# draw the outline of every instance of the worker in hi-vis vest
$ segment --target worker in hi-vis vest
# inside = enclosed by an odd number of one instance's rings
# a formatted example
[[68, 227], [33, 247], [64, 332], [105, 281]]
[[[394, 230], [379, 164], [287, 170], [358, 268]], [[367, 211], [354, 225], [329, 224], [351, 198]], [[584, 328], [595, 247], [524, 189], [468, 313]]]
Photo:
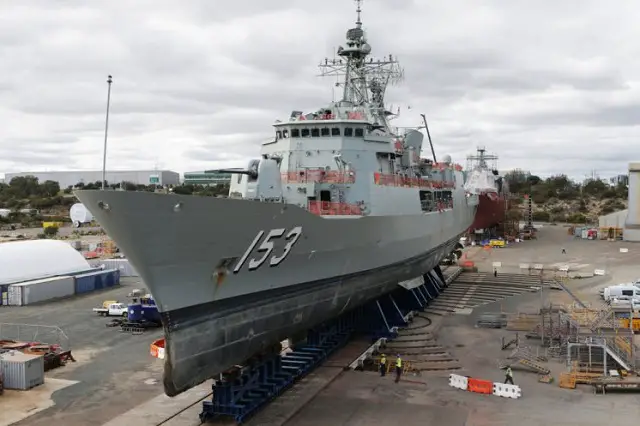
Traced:
[[398, 353], [396, 360], [396, 369], [395, 367], [396, 373], [395, 383], [399, 382], [402, 372], [402, 360], [400, 355]]
[[386, 375], [387, 365], [386, 355], [384, 354], [382, 354], [380, 360], [380, 376], [383, 377]]
[[513, 379], [513, 374], [511, 369], [509, 365], [506, 370], [505, 377], [505, 382], [503, 383], [507, 384], [508, 383], [513, 385], [514, 384]]

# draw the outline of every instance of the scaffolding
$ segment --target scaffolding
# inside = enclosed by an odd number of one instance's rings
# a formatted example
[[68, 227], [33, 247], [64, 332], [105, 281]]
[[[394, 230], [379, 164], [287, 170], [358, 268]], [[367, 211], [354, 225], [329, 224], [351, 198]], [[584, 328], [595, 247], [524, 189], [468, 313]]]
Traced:
[[[633, 342], [633, 307], [616, 307], [606, 304], [594, 308], [581, 301], [580, 297], [568, 287], [568, 277], [561, 271], [545, 271], [543, 265], [534, 265], [534, 268], [528, 268], [529, 274], [540, 276], [541, 285], [547, 280], [552, 280], [555, 288], [561, 289], [574, 300], [569, 306], [548, 303], [545, 307], [543, 300], [539, 313], [539, 321], [525, 337], [540, 339], [542, 346], [547, 348], [547, 353], [549, 357], [565, 358], [568, 366], [579, 373], [594, 373], [594, 369], [601, 374], [607, 374], [609, 367], [616, 365], [618, 369], [629, 372], [637, 370], [636, 351]], [[566, 378], [567, 384], [572, 381]], [[578, 379], [578, 383], [585, 382]]]

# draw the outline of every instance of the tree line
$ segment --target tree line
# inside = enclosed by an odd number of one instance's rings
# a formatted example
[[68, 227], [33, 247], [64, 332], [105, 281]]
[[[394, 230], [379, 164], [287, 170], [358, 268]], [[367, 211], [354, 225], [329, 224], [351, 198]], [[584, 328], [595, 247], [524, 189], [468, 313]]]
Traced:
[[[531, 197], [532, 201], [541, 208], [533, 212], [534, 220], [545, 221], [565, 221], [573, 223], [584, 223], [595, 221], [598, 215], [605, 215], [625, 208], [624, 200], [628, 198], [628, 186], [623, 183], [612, 185], [597, 179], [588, 179], [581, 183], [573, 180], [564, 174], [559, 174], [543, 179], [526, 171], [517, 169], [504, 174], [504, 180], [508, 185], [510, 192], [517, 195], [516, 203], [523, 203], [525, 195]], [[596, 211], [593, 206], [597, 204], [599, 206]]]
[[[78, 201], [71, 195], [74, 189], [96, 190], [102, 188], [102, 181], [85, 183], [81, 181], [74, 186], [69, 186], [61, 190], [59, 182], [48, 180], [40, 183], [37, 177], [31, 176], [13, 177], [9, 183], [0, 183], [0, 208], [16, 210], [25, 208], [38, 209], [47, 209], [59, 206], [69, 207]], [[185, 184], [167, 188], [177, 194], [190, 194], [206, 196], [224, 196], [228, 194], [229, 185], [220, 185], [210, 186]], [[105, 181], [105, 187], [115, 190], [120, 189], [128, 191], [141, 191], [154, 192], [164, 188], [159, 185], [145, 185], [128, 182], [110, 183]]]

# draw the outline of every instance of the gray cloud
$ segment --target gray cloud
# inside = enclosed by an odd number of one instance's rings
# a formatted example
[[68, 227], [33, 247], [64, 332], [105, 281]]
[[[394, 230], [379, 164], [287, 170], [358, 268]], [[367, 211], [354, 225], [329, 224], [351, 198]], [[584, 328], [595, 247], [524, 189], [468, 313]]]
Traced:
[[[352, 3], [330, 0], [312, 6], [291, 0], [219, 2], [200, 0], [178, 3], [171, 0], [138, 0], [123, 7], [121, 2], [82, 2], [78, 0], [25, 0], [3, 4], [0, 26], [0, 173], [28, 168], [95, 168], [101, 165], [107, 74], [114, 74], [108, 164], [118, 168], [148, 168], [158, 164], [181, 171], [245, 165], [248, 159], [258, 154], [260, 143], [271, 137], [273, 120], [287, 118], [291, 110], [314, 110], [331, 100], [335, 79], [318, 79], [318, 63], [344, 41], [344, 33], [356, 21]], [[496, 0], [454, 0], [435, 2], [365, 0], [363, 18], [375, 56], [394, 55], [400, 59], [407, 75], [403, 84], [388, 90], [388, 102], [402, 111], [397, 126], [420, 125], [419, 114], [426, 112], [438, 154], [450, 153], [459, 163], [480, 144], [501, 155], [501, 168], [521, 167], [542, 175], [563, 172], [580, 177], [592, 169], [614, 174], [625, 170], [627, 160], [640, 157], [640, 91], [635, 82], [640, 66], [637, 50], [635, 17], [640, 11], [637, 1], [621, 0], [614, 7], [598, 0], [539, 1], [531, 3]]]

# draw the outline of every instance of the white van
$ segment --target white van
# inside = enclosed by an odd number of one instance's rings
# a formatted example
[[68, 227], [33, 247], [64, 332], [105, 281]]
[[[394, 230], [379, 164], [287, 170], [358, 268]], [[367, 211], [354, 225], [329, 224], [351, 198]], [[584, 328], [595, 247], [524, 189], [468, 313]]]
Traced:
[[640, 298], [640, 290], [637, 286], [633, 285], [625, 284], [627, 285], [620, 285], [612, 286], [605, 288], [603, 294], [604, 300], [609, 302], [614, 299], [621, 300], [628, 300], [633, 299]]

